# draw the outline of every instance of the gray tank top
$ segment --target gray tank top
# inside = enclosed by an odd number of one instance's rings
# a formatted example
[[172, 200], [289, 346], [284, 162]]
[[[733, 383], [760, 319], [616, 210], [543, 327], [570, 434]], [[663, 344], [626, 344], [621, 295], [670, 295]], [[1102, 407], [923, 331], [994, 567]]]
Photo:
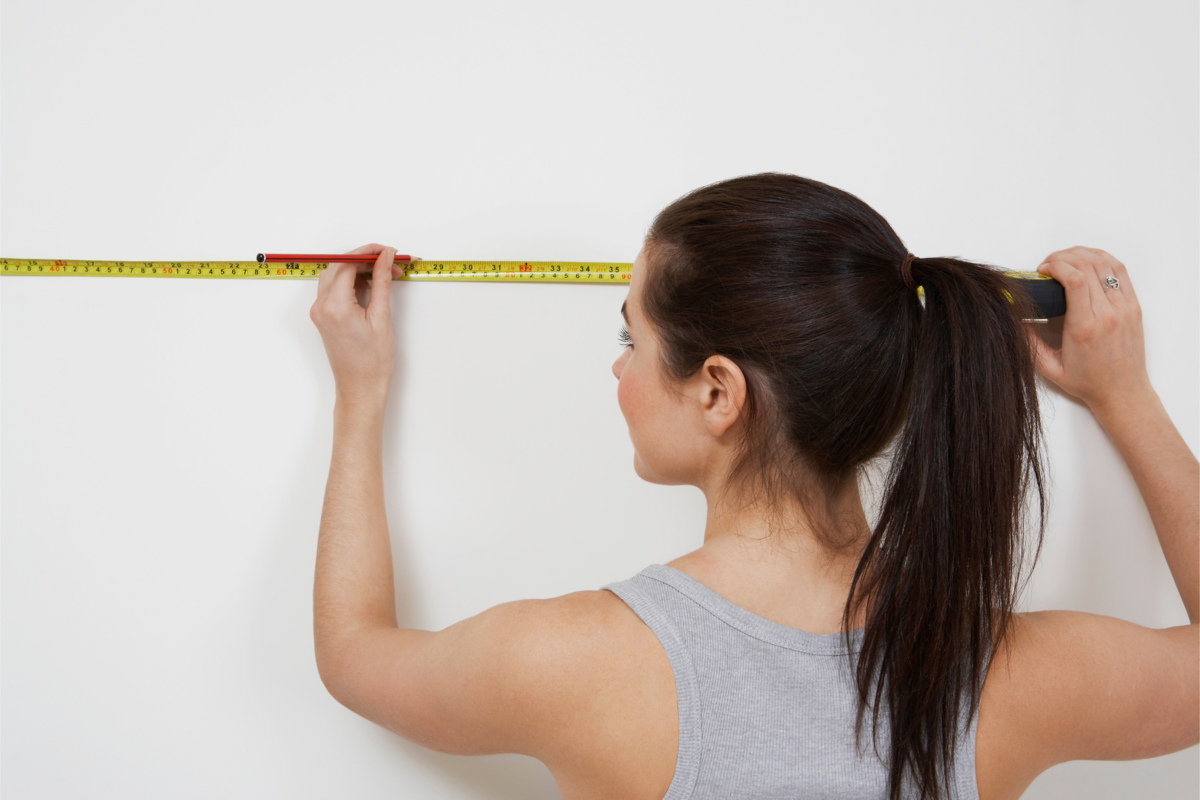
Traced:
[[[663, 800], [711, 800], [797, 798], [852, 800], [886, 798], [887, 768], [873, 751], [869, 710], [864, 720], [861, 754], [856, 754], [854, 734], [857, 696], [851, 677], [843, 633], [813, 634], [773, 622], [742, 609], [684, 572], [656, 563], [629, 579], [601, 587], [615, 593], [643, 620], [662, 644], [673, 670], [678, 699], [679, 747], [674, 777]], [[974, 764], [977, 714], [968, 719], [964, 701], [950, 784], [952, 800], [978, 800]], [[879, 752], [886, 756], [890, 742], [885, 714], [880, 716]], [[861, 646], [862, 629], [851, 632], [853, 650]], [[912, 796], [911, 783], [906, 783], [904, 796]]]

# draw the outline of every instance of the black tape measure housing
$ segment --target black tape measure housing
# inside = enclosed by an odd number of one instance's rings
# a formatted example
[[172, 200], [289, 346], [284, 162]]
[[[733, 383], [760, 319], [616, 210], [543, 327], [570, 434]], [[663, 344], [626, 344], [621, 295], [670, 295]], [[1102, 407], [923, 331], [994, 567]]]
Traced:
[[1047, 320], [1065, 315], [1067, 309], [1065, 290], [1061, 283], [1054, 279], [1039, 273], [1019, 272], [1010, 272], [1005, 274], [1026, 291], [1039, 310], [1039, 318]]

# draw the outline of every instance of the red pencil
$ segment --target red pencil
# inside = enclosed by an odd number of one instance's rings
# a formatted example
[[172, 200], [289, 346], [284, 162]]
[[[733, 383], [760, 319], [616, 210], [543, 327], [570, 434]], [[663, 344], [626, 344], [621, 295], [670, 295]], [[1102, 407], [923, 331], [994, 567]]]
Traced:
[[[282, 254], [260, 253], [257, 257], [258, 263], [278, 263], [282, 262], [305, 263], [374, 263], [377, 259], [377, 255], [369, 254]], [[397, 254], [393, 260], [397, 263], [407, 263], [415, 260], [411, 256]]]

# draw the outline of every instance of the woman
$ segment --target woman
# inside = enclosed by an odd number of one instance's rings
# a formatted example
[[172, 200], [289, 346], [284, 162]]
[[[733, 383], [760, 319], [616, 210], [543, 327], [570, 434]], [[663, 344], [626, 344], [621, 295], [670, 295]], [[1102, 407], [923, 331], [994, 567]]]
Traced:
[[[436, 633], [397, 629], [382, 484], [381, 431], [394, 351], [388, 291], [373, 290], [365, 310], [354, 297], [367, 284], [351, 265], [331, 265], [321, 277], [311, 315], [323, 338], [337, 384], [333, 457], [320, 529], [314, 603], [316, 658], [325, 687], [345, 706], [412, 741], [450, 754], [523, 753], [545, 762], [565, 798], [902, 797], [1007, 799], [1019, 797], [1039, 772], [1067, 760], [1148, 758], [1198, 743], [1198, 466], [1148, 381], [1137, 297], [1124, 265], [1102, 251], [1079, 247], [1054, 253], [1037, 269], [1063, 283], [1069, 300], [1061, 350], [1051, 350], [1021, 322], [1033, 314], [1028, 299], [995, 270], [950, 258], [914, 258], [882, 217], [849, 193], [796, 176], [765, 174], [726, 181], [686, 195], [659, 214], [636, 261], [624, 311], [626, 349], [613, 366], [640, 476], [653, 483], [697, 485], [707, 497], [708, 513], [703, 547], [599, 591], [504, 604]], [[1026, 499], [1044, 501], [1041, 433], [1035, 379], [1036, 370], [1090, 406], [1137, 479], [1192, 625], [1158, 630], [1083, 612], [1014, 613]], [[856, 479], [881, 453], [892, 457], [879, 522], [868, 525]], [[354, 252], [379, 253], [372, 279], [390, 286], [395, 250], [371, 244]]]

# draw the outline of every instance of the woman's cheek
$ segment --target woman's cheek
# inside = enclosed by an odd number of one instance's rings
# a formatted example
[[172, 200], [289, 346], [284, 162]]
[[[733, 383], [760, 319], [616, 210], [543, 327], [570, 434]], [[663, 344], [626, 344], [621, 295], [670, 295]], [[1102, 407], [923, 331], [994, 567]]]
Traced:
[[619, 406], [628, 423], [631, 423], [633, 418], [636, 414], [640, 392], [640, 388], [637, 378], [626, 370], [619, 381], [617, 394]]
[[618, 387], [618, 402], [627, 423], [630, 440], [634, 450], [634, 471], [643, 480], [654, 481], [653, 472], [645, 461], [642, 450], [647, 446], [647, 421], [645, 416], [647, 399], [644, 393], [645, 387], [630, 370], [622, 374]]
[[618, 402], [627, 424], [630, 438], [636, 452], [648, 444], [648, 438], [653, 432], [653, 399], [650, 395], [651, 388], [635, 370], [626, 370], [623, 374], [618, 386]]

